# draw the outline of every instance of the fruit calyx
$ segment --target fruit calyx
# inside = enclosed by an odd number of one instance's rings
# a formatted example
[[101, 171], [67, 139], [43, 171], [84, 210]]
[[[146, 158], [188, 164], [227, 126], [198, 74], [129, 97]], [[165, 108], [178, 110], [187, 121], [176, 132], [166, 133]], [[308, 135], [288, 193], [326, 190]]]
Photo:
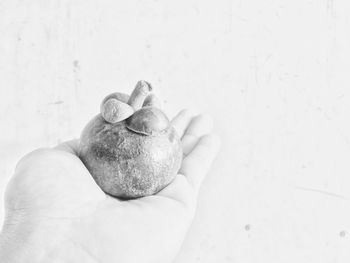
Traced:
[[147, 106], [140, 109], [127, 119], [126, 120], [126, 127], [130, 130], [137, 133], [149, 136], [158, 134], [168, 129], [170, 125], [170, 121], [164, 113], [164, 112], [157, 108], [151, 106]]

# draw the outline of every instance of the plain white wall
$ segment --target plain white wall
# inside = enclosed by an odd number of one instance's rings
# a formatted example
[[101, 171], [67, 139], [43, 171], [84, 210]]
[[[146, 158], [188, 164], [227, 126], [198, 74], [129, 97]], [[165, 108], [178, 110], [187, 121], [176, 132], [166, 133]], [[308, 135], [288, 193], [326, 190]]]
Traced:
[[176, 262], [350, 262], [350, 127], [348, 123], [350, 114], [349, 70], [350, 66], [350, 2], [345, 0], [279, 0], [166, 1], [48, 0], [37, 1], [2, 0], [0, 4], [0, 185], [1, 193], [19, 158], [27, 152], [41, 146], [51, 146], [63, 140], [78, 137], [84, 125], [97, 111], [104, 96], [114, 91], [130, 92], [138, 79], [149, 80], [164, 100], [167, 111], [171, 117], [182, 107], [191, 107], [214, 116], [216, 124], [215, 129], [223, 141], [222, 150], [205, 182], [200, 197], [198, 214]]

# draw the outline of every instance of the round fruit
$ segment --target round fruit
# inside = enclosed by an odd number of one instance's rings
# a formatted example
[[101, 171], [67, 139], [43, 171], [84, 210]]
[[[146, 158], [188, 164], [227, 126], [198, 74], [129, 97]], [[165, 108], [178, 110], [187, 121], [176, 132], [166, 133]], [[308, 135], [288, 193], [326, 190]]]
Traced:
[[[99, 114], [92, 119], [83, 130], [80, 140], [79, 151], [79, 156], [97, 183], [103, 191], [113, 196], [125, 199], [136, 198], [153, 194], [158, 192], [170, 183], [175, 177], [181, 165], [182, 157], [182, 149], [179, 137], [166, 116], [160, 109], [156, 108], [151, 105], [143, 107], [137, 110], [128, 118], [122, 121], [113, 123], [106, 121], [102, 114]], [[105, 114], [109, 119], [113, 119], [110, 114]], [[141, 104], [139, 100], [136, 104], [137, 108]], [[109, 107], [103, 107], [104, 110]], [[146, 98], [145, 94], [141, 95]]]

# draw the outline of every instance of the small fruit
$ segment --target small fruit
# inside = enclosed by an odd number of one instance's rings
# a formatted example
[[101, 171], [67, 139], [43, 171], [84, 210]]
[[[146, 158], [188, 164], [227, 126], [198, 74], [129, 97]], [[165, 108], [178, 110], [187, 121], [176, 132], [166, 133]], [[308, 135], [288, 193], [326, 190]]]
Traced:
[[[179, 137], [163, 111], [149, 104], [149, 106], [141, 107], [150, 90], [149, 83], [140, 81], [129, 99], [129, 103], [137, 110], [129, 117], [130, 111], [118, 112], [123, 107], [115, 107], [116, 111], [111, 115], [105, 104], [110, 101], [114, 105], [131, 106], [114, 102], [115, 96], [103, 101], [105, 106], [101, 107], [103, 114], [99, 114], [92, 119], [83, 130], [80, 140], [79, 151], [79, 156], [97, 183], [103, 191], [113, 196], [125, 199], [136, 198], [153, 194], [161, 190], [174, 179], [181, 165], [182, 157], [182, 149]], [[110, 116], [118, 116], [116, 123]]]

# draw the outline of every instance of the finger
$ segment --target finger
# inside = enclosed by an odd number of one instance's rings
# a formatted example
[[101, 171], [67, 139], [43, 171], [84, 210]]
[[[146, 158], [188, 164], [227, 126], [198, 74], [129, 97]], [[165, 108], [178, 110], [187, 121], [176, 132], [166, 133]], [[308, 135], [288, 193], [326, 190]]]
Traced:
[[78, 156], [79, 150], [78, 152], [79, 146], [79, 141], [78, 139], [74, 139], [72, 140], [68, 140], [70, 141], [63, 142], [58, 145], [54, 147], [54, 149], [64, 151]]
[[182, 137], [184, 133], [191, 121], [194, 116], [194, 114], [193, 110], [189, 109], [183, 109], [175, 116], [171, 122], [172, 126], [174, 127], [178, 134], [180, 138]]
[[217, 154], [220, 146], [220, 139], [216, 135], [210, 134], [209, 135], [205, 135], [200, 138], [197, 144], [187, 157], [184, 158], [182, 165], [180, 169], [180, 173], [185, 175], [189, 182], [194, 188], [194, 189], [198, 190], [204, 178], [210, 169], [211, 165]]
[[182, 138], [181, 143], [182, 141], [183, 152], [185, 156], [189, 154], [198, 142], [199, 138], [206, 134], [212, 133], [211, 132], [213, 128], [213, 121], [211, 117], [207, 115], [198, 115], [192, 119], [185, 132]]

